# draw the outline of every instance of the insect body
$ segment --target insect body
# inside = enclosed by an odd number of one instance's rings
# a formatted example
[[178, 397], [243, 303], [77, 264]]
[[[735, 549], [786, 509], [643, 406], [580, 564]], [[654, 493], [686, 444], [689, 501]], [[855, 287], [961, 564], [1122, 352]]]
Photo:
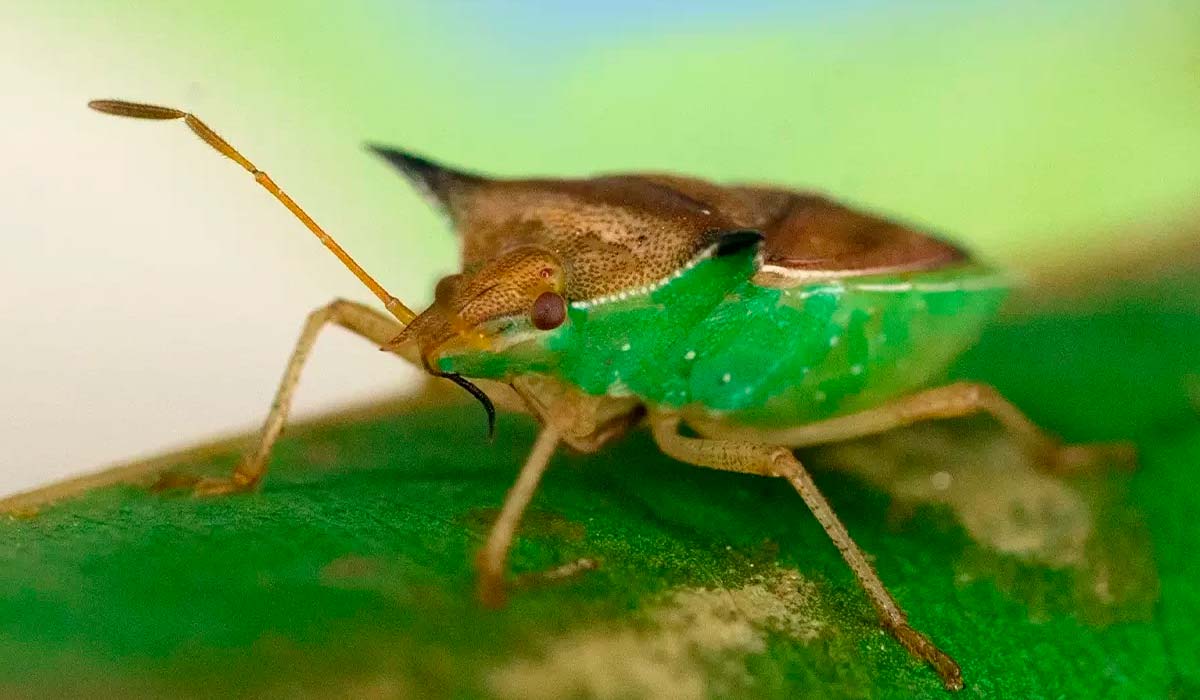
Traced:
[[783, 289], [755, 284], [757, 239], [745, 249], [717, 257], [707, 250], [686, 270], [646, 289], [606, 298], [570, 302], [563, 325], [545, 333], [530, 333], [516, 322], [500, 333], [500, 353], [468, 349], [440, 357], [439, 367], [445, 371], [502, 380], [529, 373], [551, 375], [591, 395], [632, 396], [654, 407], [687, 410], [748, 425], [792, 425], [870, 407], [921, 388], [976, 337], [981, 324], [991, 316], [1006, 290], [997, 274], [974, 265], [956, 266], [954, 270], [819, 281]]
[[[533, 414], [543, 427], [478, 558], [479, 594], [489, 604], [503, 602], [505, 563], [520, 517], [559, 444], [590, 452], [644, 423], [664, 453], [693, 465], [787, 479], [810, 508], [862, 585], [885, 628], [914, 655], [930, 664], [950, 690], [963, 687], [959, 665], [913, 627], [793, 453], [792, 448], [855, 438], [924, 420], [987, 412], [1003, 423], [1026, 448], [1051, 467], [1076, 467], [1114, 449], [1059, 445], [988, 386], [965, 383], [925, 388], [972, 341], [1004, 297], [1003, 278], [944, 241], [811, 195], [769, 187], [727, 186], [671, 175], [624, 175], [572, 180], [501, 180], [448, 168], [405, 152], [374, 146], [446, 213], [462, 241], [462, 272], [440, 281], [431, 306], [418, 315], [384, 290], [265, 174], [194, 116], [175, 109], [115, 101], [96, 101], [91, 107], [112, 114], [154, 119], [183, 119], [199, 137], [248, 171], [307, 226], [381, 301], [391, 316], [354, 302], [336, 301], [310, 314], [255, 449], [227, 479], [200, 481], [198, 494], [221, 494], [254, 488], [263, 478], [272, 446], [282, 430], [301, 369], [322, 326], [333, 322], [468, 389], [491, 410], [491, 403]], [[680, 433], [685, 423], [697, 437]]]

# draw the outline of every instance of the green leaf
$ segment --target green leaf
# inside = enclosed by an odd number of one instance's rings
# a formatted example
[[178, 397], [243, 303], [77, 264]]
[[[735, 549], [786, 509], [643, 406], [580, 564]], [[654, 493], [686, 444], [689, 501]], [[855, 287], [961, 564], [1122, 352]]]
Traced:
[[[53, 505], [33, 506], [45, 493], [4, 503], [12, 516], [0, 524], [0, 696], [71, 696], [538, 697], [942, 697], [936, 676], [878, 629], [870, 607], [837, 553], [787, 483], [685, 467], [661, 456], [641, 432], [594, 456], [559, 455], [522, 525], [512, 558], [513, 594], [507, 608], [489, 612], [475, 603], [471, 562], [534, 435], [528, 418], [502, 418], [495, 443], [480, 442], [477, 406], [447, 405], [294, 429], [280, 444], [262, 492], [208, 500], [145, 488], [163, 464], [142, 465], [110, 476], [132, 482], [96, 487]], [[955, 372], [994, 382], [1037, 418], [1074, 440], [1136, 438], [1143, 456], [1138, 470], [1061, 479], [1043, 474], [986, 420], [945, 422], [800, 455], [913, 621], [963, 665], [967, 697], [1192, 697], [1200, 695], [1200, 566], [1191, 554], [1200, 502], [1194, 483], [1200, 459], [1200, 426], [1193, 401], [1200, 365], [1200, 317], [1129, 298], [1011, 318], [993, 329]], [[219, 446], [164, 462], [178, 473], [218, 473], [233, 467], [238, 451]], [[596, 569], [540, 574], [586, 558]]]

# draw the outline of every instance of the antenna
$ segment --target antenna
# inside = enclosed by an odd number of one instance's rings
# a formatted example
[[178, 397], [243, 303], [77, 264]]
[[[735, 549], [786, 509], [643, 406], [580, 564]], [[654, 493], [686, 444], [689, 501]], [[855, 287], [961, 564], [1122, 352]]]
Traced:
[[280, 202], [297, 218], [373, 293], [382, 301], [386, 309], [403, 324], [407, 325], [417, 316], [411, 309], [389, 293], [370, 275], [286, 193], [277, 185], [267, 173], [261, 170], [195, 115], [174, 108], [116, 100], [94, 100], [88, 103], [89, 107], [102, 113], [148, 120], [182, 120], [197, 136], [211, 147], [236, 163], [252, 175], [258, 183]]
[[[175, 108], [116, 100], [94, 100], [87, 103], [90, 108], [106, 114], [149, 120], [182, 120], [205, 143], [249, 172], [259, 184], [281, 203], [297, 218], [373, 293], [382, 301], [385, 307], [400, 323], [407, 325], [418, 315], [389, 293], [372, 277], [286, 193], [279, 187], [267, 173], [261, 170], [195, 115]], [[489, 438], [493, 436], [495, 428], [495, 408], [486, 394], [470, 381], [454, 373], [433, 372], [437, 376], [448, 379], [465, 390], [481, 403], [486, 412]]]

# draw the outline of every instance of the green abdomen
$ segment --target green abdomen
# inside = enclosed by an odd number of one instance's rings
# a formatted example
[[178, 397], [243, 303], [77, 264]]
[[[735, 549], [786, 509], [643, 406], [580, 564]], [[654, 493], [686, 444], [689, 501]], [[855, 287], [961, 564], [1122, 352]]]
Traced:
[[936, 378], [959, 353], [975, 341], [983, 324], [994, 314], [1006, 291], [997, 274], [976, 264], [931, 272], [822, 281], [787, 289], [760, 287], [748, 280], [753, 270], [737, 268], [753, 261], [709, 259], [662, 287], [636, 296], [571, 305], [568, 324], [537, 342], [537, 353], [527, 348], [508, 358], [505, 371], [539, 371], [555, 375], [591, 394], [634, 395], [652, 405], [675, 407], [698, 406], [732, 420], [752, 424], [794, 424], [861, 409], [919, 388]]

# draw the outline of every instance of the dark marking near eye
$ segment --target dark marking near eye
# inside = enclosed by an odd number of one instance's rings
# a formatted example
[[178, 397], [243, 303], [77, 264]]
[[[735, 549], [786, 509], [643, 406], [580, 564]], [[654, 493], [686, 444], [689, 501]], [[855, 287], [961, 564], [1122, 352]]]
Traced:
[[765, 239], [761, 232], [754, 230], [739, 230], [720, 233], [714, 254], [717, 257], [721, 257], [736, 254], [758, 244]]
[[549, 330], [559, 327], [566, 320], [566, 304], [562, 296], [554, 292], [546, 291], [537, 297], [530, 312], [531, 320], [534, 326], [540, 330]]
[[436, 284], [434, 294], [435, 301], [442, 304], [448, 303], [452, 298], [458, 286], [461, 279], [461, 275], [452, 275], [443, 278]]

